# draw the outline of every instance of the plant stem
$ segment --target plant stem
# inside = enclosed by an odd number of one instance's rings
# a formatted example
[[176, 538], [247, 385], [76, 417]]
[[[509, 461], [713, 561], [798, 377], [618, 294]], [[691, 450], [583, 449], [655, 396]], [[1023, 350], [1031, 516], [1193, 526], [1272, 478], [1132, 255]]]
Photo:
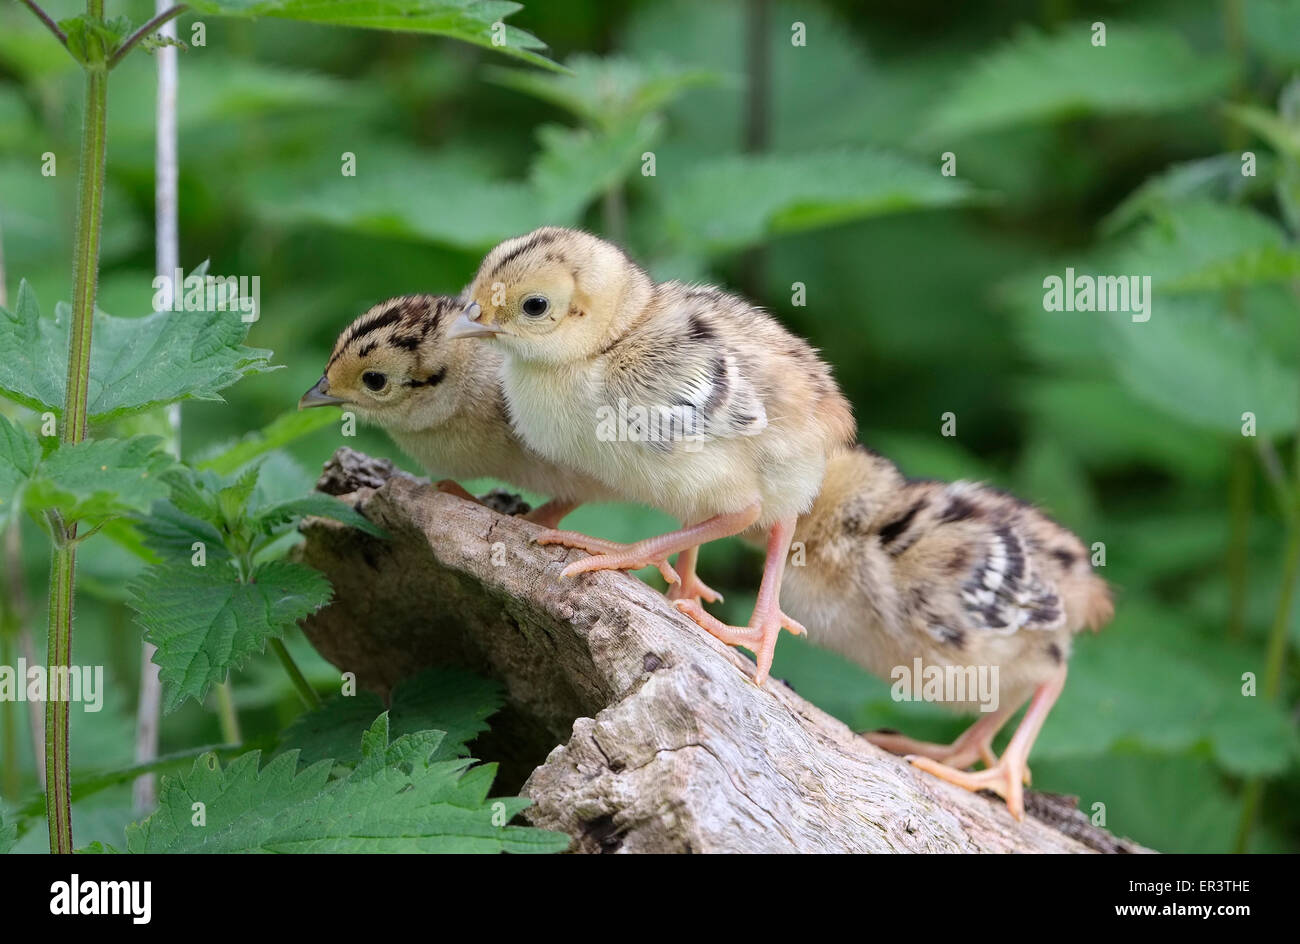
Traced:
[[1229, 588], [1229, 607], [1228, 634], [1230, 638], [1240, 638], [1244, 631], [1249, 572], [1248, 561], [1248, 547], [1250, 524], [1253, 508], [1254, 465], [1249, 447], [1243, 443], [1235, 446], [1232, 452], [1229, 480], [1229, 541], [1226, 565]]
[[[87, 426], [87, 403], [94, 307], [97, 288], [106, 152], [107, 73], [102, 69], [86, 69], [86, 90], [83, 115], [73, 276], [74, 282], [65, 407], [59, 438], [64, 445], [84, 440]], [[47, 815], [52, 853], [69, 853], [73, 850], [68, 749], [69, 702], [63, 697], [54, 698], [53, 681], [61, 672], [64, 678], [71, 661], [73, 604], [75, 588], [76, 522], [51, 521], [55, 543], [51, 565], [48, 646], [49, 687], [46, 705], [46, 733]], [[87, 0], [87, 16], [103, 18], [103, 0]]]
[[285, 646], [281, 639], [272, 639], [270, 645], [281, 662], [307, 708], [313, 710], [320, 708], [322, 703], [318, 695], [307, 681]]
[[159, 30], [159, 28], [182, 13], [188, 8], [185, 4], [179, 4], [159, 13], [138, 29], [122, 43], [109, 59], [107, 66], [110, 70], [117, 66], [133, 47], [146, 37]]
[[[19, 769], [18, 742], [15, 724], [15, 717], [19, 709], [15, 701], [0, 707], [1, 720], [0, 732], [0, 795], [11, 801], [16, 800], [21, 788]], [[11, 625], [0, 625], [0, 665], [13, 666]]]
[[66, 47], [67, 40], [66, 36], [49, 15], [38, 5], [32, 0], [22, 0], [27, 7], [37, 16], [59, 41], [62, 44]]
[[237, 712], [233, 700], [233, 688], [230, 680], [226, 679], [216, 687], [216, 694], [219, 720], [223, 741], [228, 744], [237, 744], [243, 741]]
[[76, 443], [85, 439], [87, 424], [87, 401], [94, 307], [97, 291], [106, 149], [107, 76], [103, 70], [88, 69], [86, 73], [86, 93], [83, 126], [74, 266], [74, 296], [68, 367], [68, 380], [61, 438], [63, 443]]
[[62, 526], [56, 524], [56, 546], [53, 553], [50, 576], [48, 662], [50, 669], [47, 679], [45, 714], [46, 805], [51, 852], [69, 854], [73, 851], [68, 748], [69, 716], [69, 692], [59, 684], [59, 668], [64, 670], [62, 677], [66, 679], [66, 668], [71, 664], [71, 631], [76, 550]]

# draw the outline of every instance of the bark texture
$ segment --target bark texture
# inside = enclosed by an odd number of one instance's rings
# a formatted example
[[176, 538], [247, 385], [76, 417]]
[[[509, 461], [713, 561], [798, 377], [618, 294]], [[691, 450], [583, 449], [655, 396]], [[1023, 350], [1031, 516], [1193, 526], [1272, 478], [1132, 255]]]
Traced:
[[[504, 682], [508, 702], [480, 750], [502, 760], [501, 785], [512, 783], [534, 801], [525, 815], [535, 824], [573, 835], [576, 852], [1148, 852], [1092, 826], [1069, 798], [1031, 792], [1025, 822], [1015, 822], [999, 800], [950, 787], [874, 747], [775, 679], [758, 689], [750, 660], [710, 637], [666, 603], [659, 593], [627, 574], [600, 573], [562, 580], [558, 571], [582, 552], [532, 544], [536, 525], [438, 491], [435, 487], [345, 447], [327, 465], [318, 488], [343, 497], [390, 533], [391, 540], [375, 539], [330, 521], [305, 521], [301, 559], [325, 572], [335, 587], [335, 601], [303, 624], [316, 649], [342, 670], [355, 672], [360, 686], [386, 695], [396, 682], [431, 665], [455, 663]], [[514, 512], [509, 496], [495, 496], [488, 503]]]

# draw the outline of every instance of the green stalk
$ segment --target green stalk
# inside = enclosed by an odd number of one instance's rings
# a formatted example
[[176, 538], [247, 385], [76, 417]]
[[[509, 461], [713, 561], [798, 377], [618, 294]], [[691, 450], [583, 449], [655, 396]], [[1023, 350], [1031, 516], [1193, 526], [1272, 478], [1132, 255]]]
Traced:
[[242, 742], [241, 731], [237, 713], [234, 706], [233, 697], [233, 688], [229, 679], [216, 686], [216, 695], [220, 728], [223, 740], [226, 744], [237, 744]]
[[311, 686], [280, 639], [272, 639], [270, 645], [281, 662], [307, 708], [313, 710], [320, 708], [322, 703], [318, 695]]
[[[19, 768], [18, 743], [15, 720], [18, 712], [17, 702], [10, 702], [0, 709], [0, 776], [0, 795], [11, 801], [17, 800], [21, 787]], [[0, 665], [16, 665], [12, 655], [11, 627], [6, 616], [2, 616], [0, 624]]]
[[[1279, 694], [1286, 650], [1287, 636], [1297, 577], [1300, 573], [1300, 523], [1293, 519], [1289, 523], [1289, 536], [1283, 571], [1281, 590], [1267, 645], [1264, 676], [1260, 692], [1266, 700], [1273, 701]], [[1241, 814], [1233, 852], [1243, 853], [1247, 851], [1250, 837], [1264, 790], [1264, 781], [1257, 776], [1246, 782], [1243, 791]]]
[[56, 546], [53, 553], [50, 578], [48, 663], [51, 669], [48, 675], [45, 712], [47, 811], [51, 853], [67, 853], [73, 852], [68, 747], [69, 713], [70, 706], [66, 691], [56, 687], [57, 668], [71, 665], [71, 634], [75, 565], [75, 545], [69, 540], [67, 531], [56, 532]]
[[1254, 464], [1248, 445], [1240, 444], [1233, 449], [1229, 474], [1229, 540], [1226, 564], [1229, 589], [1229, 607], [1228, 634], [1230, 638], [1242, 638], [1244, 631], [1249, 572], [1248, 550], [1250, 522], [1253, 511]]
[[[103, 67], [87, 67], [80, 161], [74, 259], [74, 285], [65, 406], [60, 438], [64, 445], [84, 440], [87, 427], [87, 402], [94, 306], [97, 287], [106, 157], [107, 74]], [[68, 748], [69, 704], [66, 698], [55, 698], [52, 688], [47, 694], [46, 721], [47, 815], [52, 853], [71, 853], [73, 849]], [[71, 665], [73, 603], [75, 583], [76, 523], [51, 522], [55, 545], [51, 565], [48, 646], [48, 661], [51, 679]], [[87, 15], [103, 18], [103, 0], [87, 0]]]

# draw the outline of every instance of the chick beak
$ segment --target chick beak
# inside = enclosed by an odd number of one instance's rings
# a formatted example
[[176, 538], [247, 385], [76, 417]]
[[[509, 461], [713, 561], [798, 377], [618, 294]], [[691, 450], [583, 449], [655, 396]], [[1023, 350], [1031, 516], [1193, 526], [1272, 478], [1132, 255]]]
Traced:
[[450, 327], [446, 335], [447, 339], [495, 336], [500, 333], [500, 329], [493, 325], [481, 323], [482, 311], [477, 302], [473, 302], [464, 310], [460, 316]]
[[298, 404], [299, 411], [307, 408], [344, 403], [346, 401], [328, 394], [328, 382], [326, 376], [323, 377], [308, 391], [302, 396]]

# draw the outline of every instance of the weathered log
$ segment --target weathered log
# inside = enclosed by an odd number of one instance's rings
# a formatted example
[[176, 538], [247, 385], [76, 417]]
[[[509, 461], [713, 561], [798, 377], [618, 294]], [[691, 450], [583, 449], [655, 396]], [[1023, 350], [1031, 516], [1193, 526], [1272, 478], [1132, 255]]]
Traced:
[[513, 783], [534, 801], [525, 814], [534, 824], [569, 832], [581, 852], [1147, 852], [1090, 825], [1069, 799], [1031, 792], [1027, 820], [1017, 824], [997, 798], [973, 795], [937, 780], [874, 747], [775, 679], [756, 688], [751, 661], [697, 628], [651, 588], [629, 575], [608, 572], [561, 580], [559, 570], [582, 552], [532, 544], [535, 525], [450, 495], [349, 449], [341, 449], [327, 466], [318, 488], [343, 497], [391, 534], [391, 540], [376, 539], [330, 521], [305, 521], [301, 558], [326, 573], [335, 587], [335, 601], [303, 624], [309, 639], [331, 663], [356, 674], [360, 686], [385, 694], [401, 679], [435, 664], [457, 664], [501, 680], [508, 699], [480, 750], [503, 762], [499, 785]]

